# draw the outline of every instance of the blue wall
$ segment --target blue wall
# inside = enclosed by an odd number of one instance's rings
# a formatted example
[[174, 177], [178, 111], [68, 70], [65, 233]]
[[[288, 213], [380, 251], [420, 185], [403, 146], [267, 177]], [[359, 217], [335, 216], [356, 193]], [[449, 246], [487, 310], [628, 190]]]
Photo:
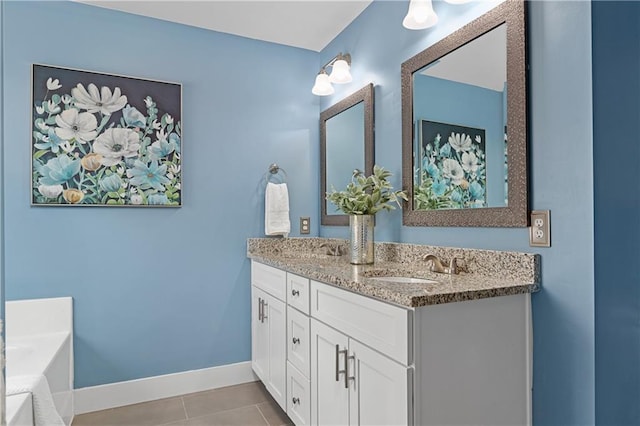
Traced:
[[640, 133], [640, 3], [599, 1], [592, 3], [593, 43], [594, 152], [595, 251], [596, 386], [596, 422], [602, 425], [640, 425], [640, 270], [637, 266], [640, 258], [640, 190], [638, 186], [640, 170], [640, 143], [637, 138]]
[[[245, 255], [247, 237], [264, 235], [263, 203], [264, 177], [271, 162], [277, 162], [286, 170], [290, 187], [291, 217], [310, 216], [317, 225], [319, 206], [317, 193], [307, 189], [317, 187], [318, 151], [318, 99], [310, 90], [319, 67], [317, 53], [145, 18], [71, 2], [4, 2], [3, 32], [8, 41], [3, 48], [5, 120], [5, 172], [6, 269], [6, 299], [72, 295], [75, 302], [76, 388], [250, 360], [250, 303], [249, 264]], [[183, 207], [178, 209], [84, 208], [30, 207], [30, 67], [33, 62], [183, 83]], [[292, 235], [298, 235], [297, 221], [293, 221]]]
[[486, 185], [487, 205], [491, 207], [505, 206], [504, 165], [504, 119], [503, 92], [425, 75], [415, 75], [414, 80], [414, 116], [416, 120], [424, 119], [476, 128], [485, 129], [486, 179]]
[[[587, 425], [595, 422], [593, 222], [593, 183], [591, 64], [591, 7], [589, 2], [529, 1], [530, 105], [531, 208], [552, 210], [552, 248], [535, 249], [528, 246], [528, 229], [440, 228], [402, 227], [401, 212], [384, 213], [377, 216], [376, 240], [533, 252], [542, 254], [542, 291], [533, 296], [534, 350], [533, 416], [535, 425]], [[354, 90], [371, 81], [375, 83], [376, 127], [376, 162], [392, 171], [394, 188], [401, 186], [401, 108], [400, 67], [401, 63], [491, 7], [488, 3], [473, 3], [458, 7], [437, 1], [434, 6], [440, 18], [439, 24], [431, 30], [407, 31], [400, 24], [406, 11], [406, 3], [376, 1], [321, 53], [321, 59], [327, 60], [341, 50], [352, 54], [354, 82], [323, 101], [323, 106], [332, 104]], [[347, 237], [347, 227], [321, 227], [321, 235]]]

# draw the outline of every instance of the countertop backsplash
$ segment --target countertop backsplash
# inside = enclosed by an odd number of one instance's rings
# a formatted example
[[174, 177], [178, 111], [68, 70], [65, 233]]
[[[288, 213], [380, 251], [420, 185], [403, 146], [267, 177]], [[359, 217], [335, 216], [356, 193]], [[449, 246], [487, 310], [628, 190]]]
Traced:
[[[533, 283], [540, 283], [540, 255], [530, 253], [436, 246], [400, 243], [375, 242], [375, 263], [386, 262], [409, 264], [413, 267], [420, 267], [425, 255], [432, 254], [447, 264], [453, 256], [460, 259], [459, 265], [462, 271], [466, 273]], [[344, 248], [343, 257], [349, 259], [349, 240], [333, 238], [305, 237], [293, 238], [248, 238], [247, 243], [247, 254], [264, 254], [283, 255], [287, 257], [311, 257], [325, 255], [327, 248], [320, 245], [324, 244], [334, 247], [339, 244]]]
[[[350, 265], [349, 260], [349, 240], [311, 237], [293, 238], [248, 238], [247, 243], [247, 256], [256, 261], [305, 277], [334, 285], [365, 295], [409, 307], [413, 307], [535, 292], [540, 289], [540, 256], [536, 254], [513, 252], [382, 242], [375, 244], [375, 260], [373, 265]], [[460, 258], [461, 273], [452, 275], [432, 272], [423, 257], [428, 254], [433, 254], [446, 264], [453, 257]], [[431, 284], [413, 283], [399, 285], [391, 280], [376, 280], [371, 278], [396, 275], [433, 280]], [[329, 250], [334, 251], [337, 244], [343, 247], [341, 256], [326, 255]]]

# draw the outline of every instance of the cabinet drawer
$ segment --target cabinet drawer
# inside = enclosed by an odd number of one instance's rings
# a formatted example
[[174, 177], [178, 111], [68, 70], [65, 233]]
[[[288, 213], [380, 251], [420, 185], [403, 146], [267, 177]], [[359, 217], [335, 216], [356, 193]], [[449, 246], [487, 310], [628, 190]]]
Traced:
[[413, 316], [411, 311], [380, 301], [353, 293], [325, 284], [315, 281], [311, 281], [311, 316], [405, 365], [410, 365], [412, 361], [412, 348], [410, 347]]
[[286, 301], [286, 272], [283, 271], [276, 268], [252, 261], [251, 268], [251, 280], [252, 284], [282, 301]]
[[309, 279], [295, 275], [296, 274], [287, 273], [287, 302], [289, 305], [294, 307], [309, 316]]
[[290, 363], [297, 367], [299, 371], [308, 378], [310, 375], [310, 322], [309, 317], [299, 312], [291, 307], [287, 307], [287, 357]]
[[288, 391], [287, 414], [297, 426], [310, 425], [311, 405], [310, 381], [289, 362], [287, 365], [287, 387]]

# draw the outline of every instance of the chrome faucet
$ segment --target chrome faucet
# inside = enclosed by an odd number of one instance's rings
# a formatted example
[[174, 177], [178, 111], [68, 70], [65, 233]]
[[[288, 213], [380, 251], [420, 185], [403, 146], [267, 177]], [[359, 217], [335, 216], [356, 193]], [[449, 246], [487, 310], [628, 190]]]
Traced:
[[456, 257], [452, 257], [449, 263], [449, 266], [445, 266], [434, 254], [429, 254], [424, 256], [423, 261], [431, 261], [431, 270], [432, 272], [448, 274], [458, 274], [459, 270]]
[[345, 253], [343, 252], [344, 248], [341, 244], [335, 244], [335, 246], [332, 245], [328, 243], [323, 243], [318, 247], [325, 247], [327, 248], [326, 253], [327, 255], [334, 256], [341, 256]]

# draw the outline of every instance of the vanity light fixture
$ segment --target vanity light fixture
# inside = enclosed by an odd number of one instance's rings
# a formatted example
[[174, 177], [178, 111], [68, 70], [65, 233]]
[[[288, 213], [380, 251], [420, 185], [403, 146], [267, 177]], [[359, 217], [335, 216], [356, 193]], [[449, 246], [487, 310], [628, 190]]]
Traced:
[[[350, 73], [351, 56], [347, 53], [345, 54], [339, 53], [326, 64], [321, 69], [316, 78], [315, 83], [312, 89], [312, 93], [319, 96], [326, 96], [334, 93], [334, 89], [331, 83], [344, 84], [352, 81], [352, 77]], [[327, 74], [326, 69], [331, 66], [331, 75]]]
[[432, 0], [410, 0], [408, 12], [403, 21], [403, 26], [408, 29], [417, 30], [425, 29], [436, 25], [438, 21], [438, 17], [433, 9]]
[[324, 68], [319, 72], [316, 78], [315, 83], [312, 89], [312, 94], [320, 96], [325, 96], [330, 95], [334, 93], [334, 89], [331, 84], [329, 76], [326, 72]]

